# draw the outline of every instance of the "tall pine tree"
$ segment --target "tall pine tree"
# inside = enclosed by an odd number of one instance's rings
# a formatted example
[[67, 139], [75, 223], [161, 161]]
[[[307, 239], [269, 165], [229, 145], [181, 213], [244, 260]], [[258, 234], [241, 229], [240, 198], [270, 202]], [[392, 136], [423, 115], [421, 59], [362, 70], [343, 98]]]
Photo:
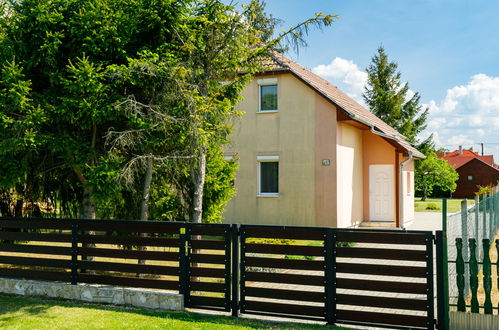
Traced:
[[[375, 54], [372, 58], [372, 62], [366, 70], [368, 77], [367, 83], [363, 97], [371, 112], [404, 135], [409, 142], [413, 143], [417, 143], [417, 135], [426, 128], [426, 124], [428, 112], [428, 108], [423, 109], [420, 103], [420, 95], [416, 92], [411, 98], [408, 83], [401, 82], [401, 74], [396, 63], [389, 60], [384, 49], [381, 45]], [[430, 143], [431, 137], [422, 143], [425, 144]]]

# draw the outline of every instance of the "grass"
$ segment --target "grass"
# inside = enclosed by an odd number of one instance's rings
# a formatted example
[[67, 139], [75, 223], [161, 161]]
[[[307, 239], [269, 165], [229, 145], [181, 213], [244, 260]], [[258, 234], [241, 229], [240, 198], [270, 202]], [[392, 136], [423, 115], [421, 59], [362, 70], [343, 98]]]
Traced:
[[[421, 201], [421, 198], [415, 198], [415, 212], [442, 212], [442, 199], [435, 199], [427, 198], [426, 201]], [[454, 213], [460, 211], [461, 207], [461, 203], [462, 199], [447, 199], [447, 209], [448, 213]], [[468, 207], [474, 204], [474, 200], [467, 200], [468, 203]]]
[[79, 303], [57, 300], [0, 295], [0, 328], [5, 329], [145, 329], [346, 329], [330, 326], [325, 326], [320, 324], [282, 323], [244, 319], [227, 316], [216, 316], [185, 312], [163, 312], [103, 305]]

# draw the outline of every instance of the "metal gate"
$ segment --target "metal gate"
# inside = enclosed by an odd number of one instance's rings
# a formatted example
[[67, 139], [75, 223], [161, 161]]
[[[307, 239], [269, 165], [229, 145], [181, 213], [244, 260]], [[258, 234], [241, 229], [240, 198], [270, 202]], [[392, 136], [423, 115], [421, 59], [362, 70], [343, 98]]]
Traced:
[[433, 329], [435, 325], [433, 295], [433, 236], [431, 232], [415, 231], [373, 230], [240, 225], [240, 292], [239, 307], [241, 313], [292, 317], [319, 320], [325, 320], [330, 323]]

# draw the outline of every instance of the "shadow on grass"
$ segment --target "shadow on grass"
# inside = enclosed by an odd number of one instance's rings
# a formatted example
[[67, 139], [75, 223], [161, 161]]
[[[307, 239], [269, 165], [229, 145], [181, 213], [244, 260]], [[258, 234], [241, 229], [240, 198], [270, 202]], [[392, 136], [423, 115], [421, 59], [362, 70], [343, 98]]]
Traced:
[[[7, 321], [27, 315], [38, 315], [46, 317], [46, 314], [51, 307], [80, 308], [105, 311], [136, 314], [151, 317], [197, 323], [210, 323], [214, 325], [227, 325], [242, 326], [255, 329], [316, 329], [341, 329], [333, 326], [326, 326], [319, 324], [288, 323], [269, 321], [264, 321], [220, 315], [220, 316], [189, 312], [168, 312], [140, 309], [136, 308], [110, 305], [100, 305], [82, 302], [77, 302], [40, 297], [24, 297], [0, 294], [0, 318], [3, 314], [2, 321]], [[15, 315], [9, 316], [4, 315], [11, 313]]]

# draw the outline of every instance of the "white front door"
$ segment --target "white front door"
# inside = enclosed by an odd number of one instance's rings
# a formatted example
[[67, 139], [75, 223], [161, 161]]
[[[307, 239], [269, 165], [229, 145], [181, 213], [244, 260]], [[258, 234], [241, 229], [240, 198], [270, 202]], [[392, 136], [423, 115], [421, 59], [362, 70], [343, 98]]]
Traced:
[[369, 165], [369, 197], [370, 219], [372, 221], [395, 221], [394, 212], [395, 214], [394, 201], [395, 203], [394, 194], [394, 165]]

